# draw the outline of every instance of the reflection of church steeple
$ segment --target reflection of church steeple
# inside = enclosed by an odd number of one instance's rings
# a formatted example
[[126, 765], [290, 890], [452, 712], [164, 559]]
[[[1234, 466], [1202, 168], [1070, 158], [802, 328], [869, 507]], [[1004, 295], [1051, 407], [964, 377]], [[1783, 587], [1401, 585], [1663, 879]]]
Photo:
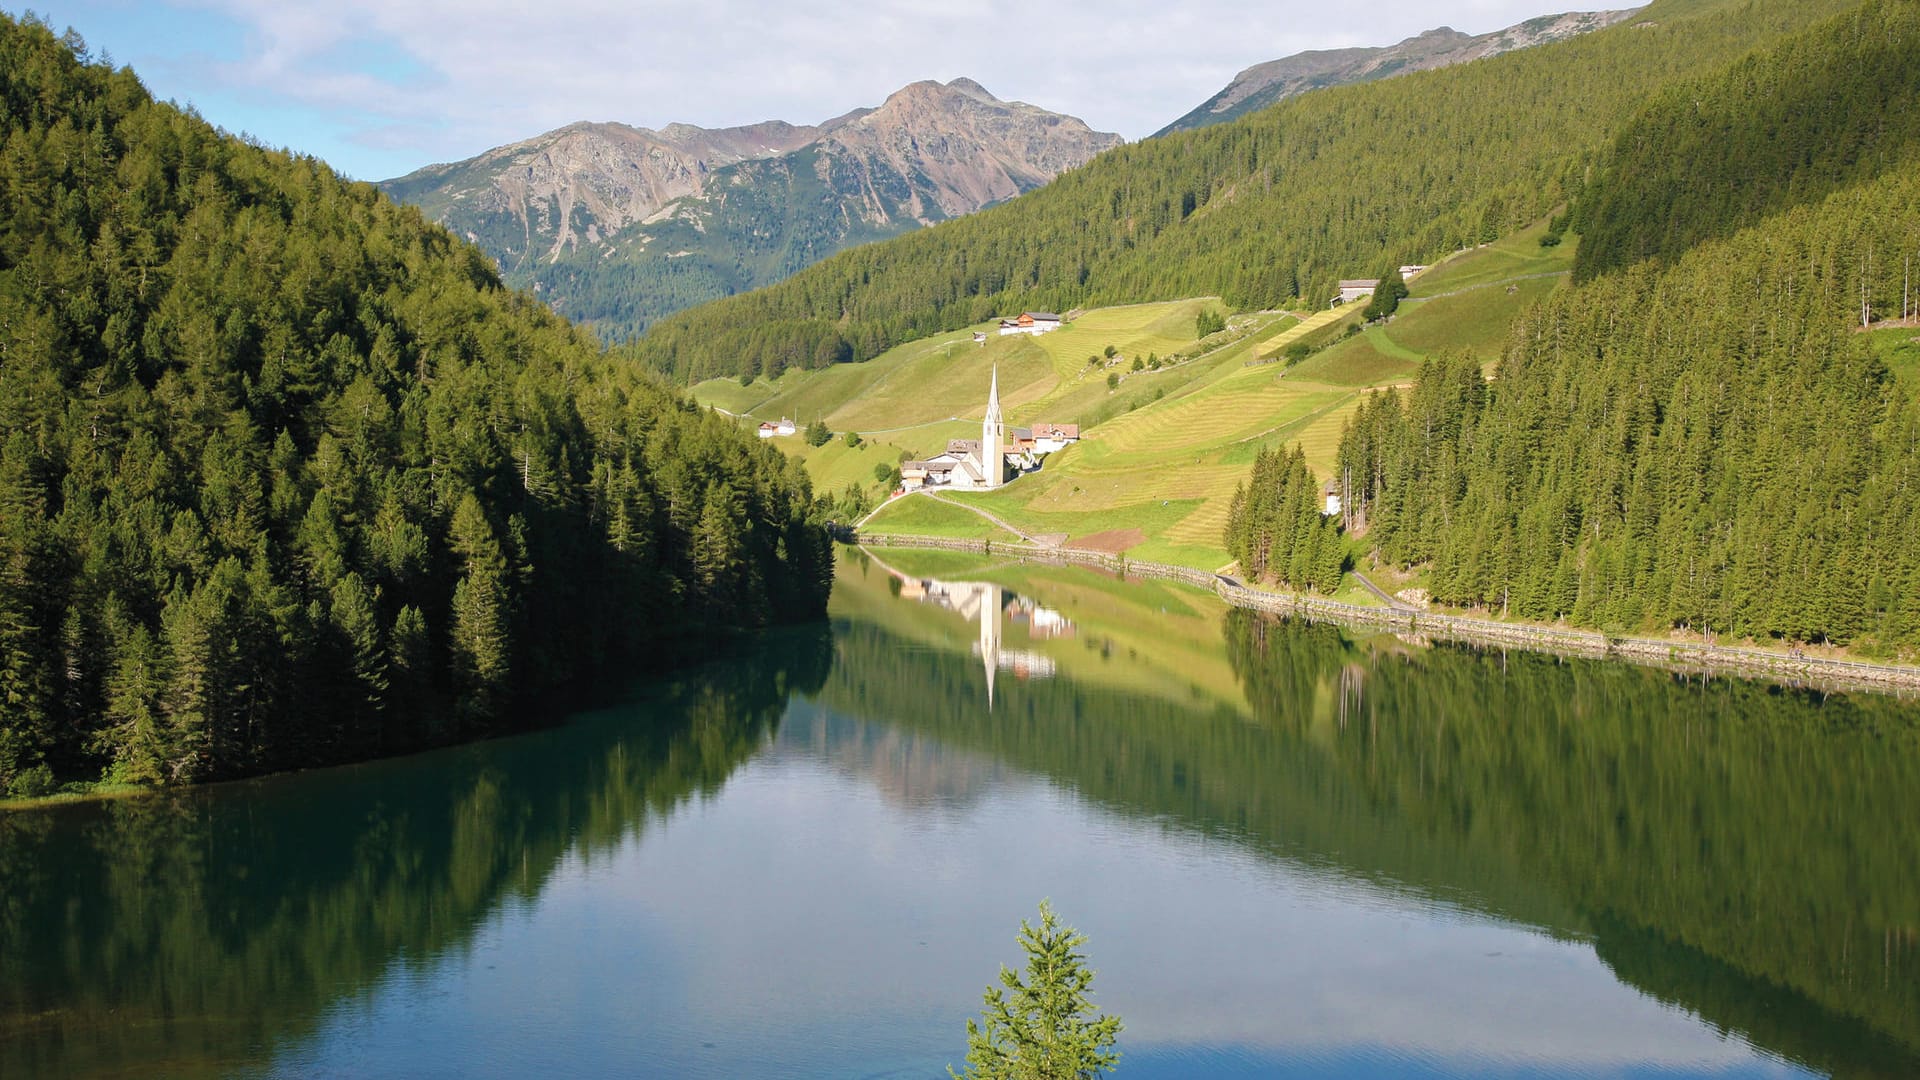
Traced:
[[1003, 606], [1000, 587], [996, 585], [980, 585], [979, 589], [980, 649], [985, 670], [989, 712], [993, 706], [995, 678], [1000, 659], [1000, 622]]

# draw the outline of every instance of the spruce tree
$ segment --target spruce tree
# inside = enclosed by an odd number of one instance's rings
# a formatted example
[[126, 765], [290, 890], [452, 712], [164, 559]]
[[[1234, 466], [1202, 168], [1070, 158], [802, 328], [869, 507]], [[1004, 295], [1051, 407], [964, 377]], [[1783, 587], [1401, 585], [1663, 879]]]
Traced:
[[996, 986], [989, 986], [984, 995], [985, 1009], [981, 1020], [968, 1020], [967, 1072], [949, 1074], [974, 1080], [1092, 1080], [1114, 1069], [1121, 1055], [1113, 1048], [1123, 1024], [1117, 1016], [1097, 1016], [1090, 998], [1093, 973], [1080, 950], [1087, 938], [1072, 928], [1061, 925], [1049, 901], [1041, 901], [1039, 928], [1023, 920], [1018, 939], [1027, 957], [1025, 977], [1003, 966]]

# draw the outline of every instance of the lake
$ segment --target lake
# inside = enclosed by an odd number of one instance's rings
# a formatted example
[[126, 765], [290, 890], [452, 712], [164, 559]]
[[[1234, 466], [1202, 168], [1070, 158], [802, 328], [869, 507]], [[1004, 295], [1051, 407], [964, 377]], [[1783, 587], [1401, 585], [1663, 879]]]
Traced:
[[966, 1022], [1043, 897], [1087, 937], [1096, 1001], [1125, 1020], [1118, 1077], [1386, 1076], [1905, 1077], [1920, 1075], [1920, 704], [1355, 633], [1235, 611], [1195, 589], [946, 553], [844, 552], [829, 624], [780, 632], [547, 731], [406, 758], [161, 795], [0, 814], [0, 1077], [490, 1077], [937, 1077], [964, 1059]]

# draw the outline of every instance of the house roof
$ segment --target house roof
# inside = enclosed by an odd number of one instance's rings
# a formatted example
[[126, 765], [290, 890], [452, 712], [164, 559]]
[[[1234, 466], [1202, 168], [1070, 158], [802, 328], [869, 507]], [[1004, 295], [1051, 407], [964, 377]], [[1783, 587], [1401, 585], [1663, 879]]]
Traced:
[[1043, 312], [1025, 312], [1024, 315], [1031, 318], [1036, 321], [1061, 321], [1061, 316], [1055, 313]]
[[1075, 439], [1079, 438], [1078, 424], [1068, 424], [1036, 423], [1033, 430], [1041, 437], [1064, 438]]
[[1339, 284], [1340, 289], [1361, 288], [1376, 288], [1379, 284], [1379, 279], [1342, 279]]

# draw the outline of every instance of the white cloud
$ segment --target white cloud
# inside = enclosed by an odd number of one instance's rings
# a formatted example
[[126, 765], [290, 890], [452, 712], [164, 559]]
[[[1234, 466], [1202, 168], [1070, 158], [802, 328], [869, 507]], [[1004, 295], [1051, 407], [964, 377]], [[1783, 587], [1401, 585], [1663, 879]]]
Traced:
[[[1051, 5], [998, 0], [875, 0], [859, 5], [722, 0], [701, 3], [599, 0], [181, 0], [223, 14], [246, 27], [244, 52], [216, 73], [233, 90], [335, 117], [349, 140], [404, 168], [463, 156], [584, 118], [658, 127], [675, 120], [712, 126], [778, 119], [812, 123], [858, 106], [878, 104], [889, 92], [915, 79], [972, 76], [998, 95], [1077, 115], [1097, 128], [1142, 138], [1205, 99], [1245, 66], [1306, 49], [1388, 43], [1444, 22], [1476, 33], [1559, 8], [1547, 0], [1376, 0], [1364, 22], [1328, 20], [1326, 5], [1301, 1], [1195, 0], [1177, 6], [1143, 0], [1072, 0]], [[266, 135], [302, 147], [297, 138]]]

